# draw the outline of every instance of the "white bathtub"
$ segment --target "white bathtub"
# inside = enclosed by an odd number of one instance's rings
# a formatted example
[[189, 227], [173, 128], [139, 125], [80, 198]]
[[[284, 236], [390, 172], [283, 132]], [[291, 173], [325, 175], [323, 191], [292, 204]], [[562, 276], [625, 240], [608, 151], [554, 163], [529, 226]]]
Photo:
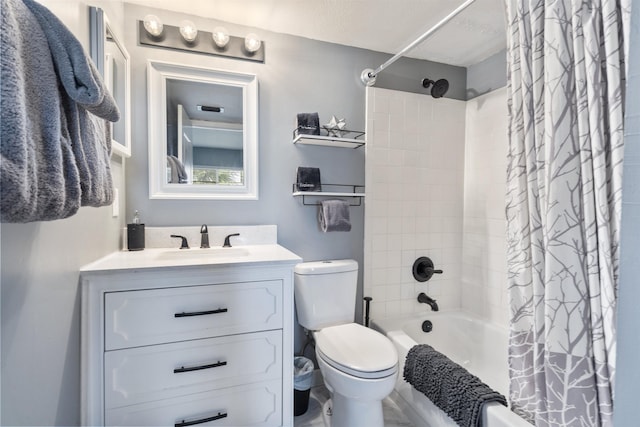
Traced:
[[[417, 391], [403, 379], [404, 360], [410, 348], [419, 343], [428, 344], [468, 370], [494, 389], [508, 398], [508, 389], [509, 385], [507, 357], [508, 333], [507, 329], [487, 322], [462, 312], [427, 312], [423, 315], [410, 318], [397, 318], [377, 320], [372, 321], [372, 326], [388, 336], [393, 342], [397, 349], [399, 357], [399, 374], [394, 393], [399, 405], [404, 408], [407, 415], [416, 426], [439, 427], [457, 427], [456, 423], [434, 404], [423, 394]], [[500, 403], [491, 403], [486, 405], [483, 411], [483, 427], [530, 427], [532, 426]], [[433, 330], [428, 333], [422, 332], [422, 323], [429, 319], [433, 325]]]

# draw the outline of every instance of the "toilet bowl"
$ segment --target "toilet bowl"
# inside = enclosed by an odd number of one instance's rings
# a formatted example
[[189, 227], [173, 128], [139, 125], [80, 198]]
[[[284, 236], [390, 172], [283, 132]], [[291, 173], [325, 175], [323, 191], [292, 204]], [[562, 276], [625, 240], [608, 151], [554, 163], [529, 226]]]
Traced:
[[385, 336], [375, 331], [357, 324], [352, 323], [327, 328], [314, 332], [316, 343], [316, 356], [325, 384], [331, 393], [332, 401], [331, 427], [352, 427], [357, 426], [380, 427], [384, 425], [382, 406], [382, 400], [391, 393], [394, 387], [398, 371], [398, 358], [395, 348]]
[[358, 266], [355, 260], [334, 260], [298, 264], [294, 269], [295, 300], [299, 323], [313, 334], [316, 345], [316, 357], [325, 383], [331, 394], [332, 408], [331, 427], [384, 427], [382, 401], [393, 390], [398, 373], [398, 356], [393, 344], [381, 333], [352, 322], [354, 317]]

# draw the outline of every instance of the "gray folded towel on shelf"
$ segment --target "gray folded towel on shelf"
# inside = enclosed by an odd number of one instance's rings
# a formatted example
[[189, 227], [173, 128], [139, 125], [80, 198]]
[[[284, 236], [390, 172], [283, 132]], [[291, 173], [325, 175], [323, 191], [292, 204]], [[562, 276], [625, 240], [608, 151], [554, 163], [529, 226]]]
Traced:
[[328, 200], [323, 200], [320, 204], [318, 218], [322, 232], [339, 231], [347, 232], [351, 230], [349, 203], [343, 200], [333, 199]]
[[298, 191], [321, 191], [321, 180], [320, 169], [315, 167], [297, 167], [297, 175], [296, 186]]
[[478, 427], [482, 425], [482, 409], [484, 404], [490, 402], [497, 402], [507, 406], [507, 402], [504, 396], [492, 389], [478, 378], [427, 344], [419, 344], [410, 349], [406, 358], [404, 372], [404, 379], [416, 389], [426, 395], [431, 401], [445, 412], [462, 427]]
[[318, 113], [297, 113], [297, 132], [300, 134], [305, 134], [320, 135], [320, 130], [319, 117]]

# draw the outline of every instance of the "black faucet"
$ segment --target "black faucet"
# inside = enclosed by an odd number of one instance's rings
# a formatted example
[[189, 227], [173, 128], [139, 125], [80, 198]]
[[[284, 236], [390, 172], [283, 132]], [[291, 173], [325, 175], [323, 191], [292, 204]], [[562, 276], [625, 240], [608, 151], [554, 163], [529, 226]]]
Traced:
[[201, 232], [200, 230], [201, 236], [201, 244], [200, 248], [210, 248], [209, 243], [208, 229], [206, 224], [201, 225]]
[[223, 247], [232, 247], [232, 245], [230, 243], [230, 237], [237, 236], [241, 235], [239, 233], [235, 233], [226, 236], [224, 242]]
[[435, 300], [428, 296], [424, 293], [420, 293], [417, 298], [418, 302], [427, 304], [431, 307], [432, 311], [437, 311], [440, 309], [439, 308]]
[[176, 238], [181, 238], [181, 245], [180, 249], [189, 249], [189, 244], [188, 246], [187, 238], [183, 236], [179, 235], [171, 235], [171, 237]]

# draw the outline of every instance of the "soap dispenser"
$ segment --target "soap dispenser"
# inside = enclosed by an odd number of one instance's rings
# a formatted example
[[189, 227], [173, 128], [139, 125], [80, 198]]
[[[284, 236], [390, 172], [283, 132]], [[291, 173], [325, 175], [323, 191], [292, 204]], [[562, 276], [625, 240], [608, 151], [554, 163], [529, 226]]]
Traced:
[[145, 247], [145, 224], [140, 224], [139, 212], [136, 210], [133, 220], [131, 224], [127, 224], [127, 245], [129, 251], [134, 251], [143, 250]]

